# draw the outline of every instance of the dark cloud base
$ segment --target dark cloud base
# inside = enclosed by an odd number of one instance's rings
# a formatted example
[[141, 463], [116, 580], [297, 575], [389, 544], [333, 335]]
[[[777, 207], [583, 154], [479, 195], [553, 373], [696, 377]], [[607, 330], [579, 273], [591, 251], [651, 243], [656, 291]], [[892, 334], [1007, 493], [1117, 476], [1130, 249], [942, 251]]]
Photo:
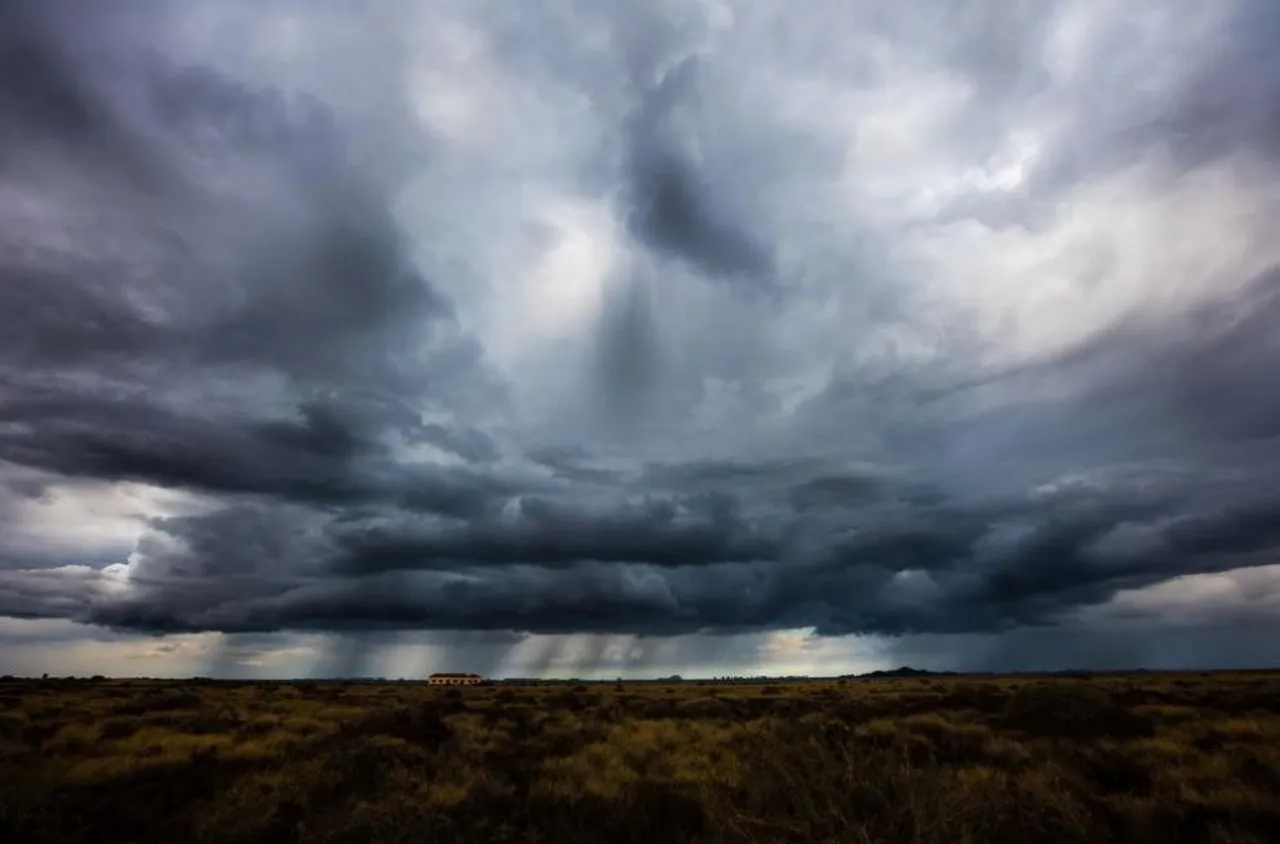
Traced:
[[[400, 629], [668, 635], [814, 627], [818, 634], [984, 634], [1049, 628], [1118, 593], [1179, 577], [1274, 563], [1280, 539], [1280, 407], [1272, 385], [1280, 323], [1275, 269], [1229, 296], [1174, 318], [1126, 323], [1037, 365], [954, 380], [943, 362], [937, 372], [842, 370], [793, 413], [789, 454], [619, 463], [589, 442], [532, 443], [493, 421], [508, 409], [508, 388], [438, 282], [418, 268], [394, 213], [395, 193], [360, 162], [359, 131], [319, 101], [152, 49], [129, 27], [103, 27], [60, 4], [7, 3], [0, 19], [0, 188], [54, 209], [39, 221], [10, 208], [0, 248], [0, 520], [31, 496], [70, 480], [134, 482], [191, 493], [203, 509], [150, 522], [126, 567], [33, 566], [18, 557], [0, 559], [0, 614], [150, 632], [320, 630], [365, 635]], [[699, 63], [686, 57], [652, 79], [628, 70], [633, 100], [616, 129], [628, 235], [657, 268], [678, 266], [735, 297], [785, 308], [788, 295], [766, 234], [742, 216], [680, 116], [698, 107]], [[646, 275], [637, 273], [600, 319], [595, 373], [622, 443], [668, 380], [698, 378], [662, 363], [663, 310]], [[1243, 116], [1275, 90], [1274, 61], [1260, 79], [1216, 105], [1215, 133], [1179, 134], [1188, 166], [1246, 147], [1274, 162], [1274, 125]], [[953, 58], [995, 110], [1019, 93], [1003, 83], [1028, 57], [978, 41]], [[1193, 90], [1221, 91], [1240, 69], [1224, 56], [1192, 74]], [[858, 467], [827, 456], [849, 445]], [[356, 645], [332, 670], [363, 659]], [[115, 13], [139, 21], [137, 3]]]

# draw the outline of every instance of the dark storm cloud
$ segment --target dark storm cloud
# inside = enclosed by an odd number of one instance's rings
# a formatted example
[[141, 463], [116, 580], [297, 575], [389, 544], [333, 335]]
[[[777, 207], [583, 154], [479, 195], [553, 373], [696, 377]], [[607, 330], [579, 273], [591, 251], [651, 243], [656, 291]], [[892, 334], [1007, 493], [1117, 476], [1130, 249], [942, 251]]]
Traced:
[[363, 440], [362, 433], [377, 426], [357, 430], [331, 417], [327, 408], [301, 407], [299, 420], [266, 420], [238, 417], [191, 418], [187, 413], [149, 406], [142, 396], [126, 400], [82, 394], [6, 401], [0, 417], [17, 429], [0, 438], [0, 459], [69, 476], [135, 481], [223, 494], [252, 494], [325, 505], [348, 505], [378, 502], [458, 516], [478, 515], [500, 497], [516, 489], [510, 481], [489, 477], [465, 468], [420, 470], [391, 460], [384, 446]]
[[[711, 633], [706, 660], [728, 659], [730, 635], [808, 626], [824, 636], [857, 633], [979, 637], [1069, 623], [1130, 589], [1272, 563], [1280, 540], [1280, 409], [1271, 386], [1280, 327], [1276, 272], [1235, 279], [1194, 306], [1100, 322], [1070, 347], [1004, 362], [1002, 328], [985, 336], [962, 308], [928, 307], [894, 241], [915, 211], [872, 225], [877, 208], [857, 191], [886, 173], [844, 171], [859, 150], [911, 146], [888, 119], [845, 137], [789, 144], [807, 132], [776, 115], [801, 84], [744, 105], [725, 105], [744, 62], [728, 44], [661, 12], [571, 3], [562, 13], [512, 13], [490, 29], [470, 18], [431, 49], [483, 57], [451, 101], [428, 73], [374, 103], [391, 113], [356, 122], [325, 99], [334, 78], [320, 73], [305, 95], [237, 54], [216, 66], [193, 58], [196, 47], [129, 7], [135, 30], [14, 3], [0, 35], [0, 221], [0, 526], [20, 520], [51, 482], [136, 482], [191, 494], [191, 510], [150, 519], [136, 545], [113, 561], [62, 556], [60, 565], [0, 543], [0, 614], [153, 632], [342, 631], [316, 672], [360, 674], [405, 631], [472, 631], [456, 645], [495, 668], [528, 630], [550, 636], [529, 666], [589, 669], [629, 635], [642, 636], [639, 661], [658, 659], [651, 637]], [[1227, 39], [1239, 49], [1207, 50], [1157, 98], [1172, 110], [1129, 134], [1100, 93], [1119, 71], [1098, 56], [1065, 91], [1045, 58], [1063, 4], [964, 4], [924, 23], [862, 21], [875, 37], [901, 39], [905, 65], [957, 76], [965, 107], [939, 118], [939, 159], [986, 160], [1020, 115], [1065, 109], [1025, 187], [995, 209], [979, 189], [940, 201], [933, 227], [968, 216], [1018, 220], [1030, 205], [1048, 226], [1066, 189], [1163, 145], [1178, 152], [1182, 169], [1274, 147], [1272, 111], [1263, 108], [1279, 79], [1260, 34], [1276, 23], [1260, 3], [1237, 3]], [[591, 358], [587, 368], [555, 349], [498, 374], [484, 344], [536, 321], [485, 309], [522, 283], [525, 255], [505, 256], [508, 215], [556, 179], [609, 191], [565, 199], [618, 215], [615, 240], [570, 254], [552, 276], [604, 264], [600, 309], [581, 318], [564, 344]], [[508, 136], [487, 121], [528, 106], [530, 79], [603, 122], [587, 165], [563, 166], [546, 138]], [[580, 372], [587, 389], [537, 397], [557, 407], [550, 424], [513, 400], [503, 377], [519, 371], [534, 394], [562, 372]], [[508, 195], [457, 190], [508, 155], [545, 166]], [[431, 197], [431, 222], [411, 231], [401, 201], [412, 176]], [[807, 61], [844, 18], [835, 14], [795, 46], [752, 42]], [[474, 235], [484, 258], [450, 276], [457, 231]], [[543, 48], [575, 42], [572, 24], [604, 25], [606, 48]], [[785, 275], [777, 245], [789, 238], [804, 270]], [[882, 84], [889, 72], [869, 60], [857, 84]], [[407, 112], [434, 115], [433, 131], [409, 132]], [[999, 660], [1019, 661], [1019, 632]], [[821, 216], [862, 202], [836, 225]], [[504, 77], [497, 44], [520, 72]], [[574, 633], [598, 634], [573, 656]]]
[[728, 560], [751, 560], [777, 556], [774, 542], [757, 534], [724, 507], [695, 498], [683, 501], [655, 498], [636, 504], [591, 509], [570, 507], [545, 499], [527, 497], [519, 500], [517, 516], [474, 521], [464, 526], [416, 532], [403, 528], [350, 537], [344, 563], [354, 574], [402, 568], [440, 568], [516, 564], [561, 567], [585, 560], [646, 563], [658, 566], [699, 565]]
[[[131, 128], [131, 143], [180, 172], [168, 195], [155, 196], [155, 184], [111, 184], [120, 174], [99, 171], [91, 150], [51, 162], [26, 162], [36, 189], [85, 191], [101, 208], [71, 210], [51, 223], [87, 240], [85, 252], [110, 237], [123, 237], [136, 255], [58, 253], [43, 243], [58, 231], [12, 232], [4, 272], [5, 360], [56, 366], [137, 366], [148, 358], [163, 358], [168, 365], [270, 368], [315, 388], [339, 378], [373, 378], [385, 386], [404, 376], [413, 349], [405, 345], [407, 330], [448, 318], [448, 308], [406, 263], [397, 232], [381, 199], [347, 165], [331, 129], [305, 112], [294, 116], [276, 96], [250, 91], [207, 70], [142, 66], [147, 123]], [[84, 128], [49, 126], [30, 142], [55, 143], [84, 135]], [[93, 278], [94, 273], [111, 273], [115, 286]], [[277, 194], [254, 196], [264, 186]]]
[[[25, 139], [5, 177], [40, 196], [83, 196], [89, 207], [66, 205], [57, 217], [9, 229], [0, 266], [0, 378], [4, 391], [0, 459], [69, 476], [138, 481], [224, 494], [258, 494], [328, 505], [379, 501], [461, 515], [476, 512], [504, 487], [466, 471], [421, 471], [392, 459], [383, 440], [392, 431], [473, 457], [492, 457], [493, 446], [483, 434], [425, 424], [401, 396], [428, 384], [438, 395], [486, 389], [487, 376], [473, 346], [453, 329], [450, 306], [411, 265], [381, 191], [352, 165], [340, 133], [318, 105], [230, 81], [209, 68], [175, 66], [125, 41], [113, 57], [124, 66], [115, 88], [136, 91], [130, 100], [96, 83], [94, 65], [55, 39], [58, 18], [23, 4], [6, 33], [6, 58], [23, 66], [2, 83], [6, 125]], [[101, 158], [107, 136], [168, 175], [158, 183]], [[59, 247], [61, 237], [79, 241], [74, 248]]]
[[592, 484], [603, 484], [618, 480], [622, 473], [589, 465], [593, 456], [581, 447], [559, 446], [544, 446], [529, 450], [525, 455], [530, 461], [548, 468], [557, 475], [569, 481]]
[[421, 426], [416, 435], [421, 441], [430, 443], [455, 454], [470, 462], [489, 462], [498, 458], [498, 451], [493, 439], [479, 429], [460, 427], [448, 427], [434, 423]]
[[[656, 635], [814, 626], [820, 634], [990, 631], [1055, 622], [1116, 593], [1178, 576], [1264, 564], [1279, 538], [1280, 500], [1243, 482], [1220, 482], [1202, 490], [1188, 478], [1144, 491], [1139, 479], [1082, 489], [1063, 488], [1020, 500], [918, 507], [893, 513], [854, 510], [803, 537], [788, 523], [774, 523], [770, 533], [733, 521], [671, 526], [668, 509], [653, 504], [628, 519], [531, 507], [521, 521], [428, 533], [410, 526], [346, 519], [339, 525], [305, 509], [239, 508], [157, 523], [153, 540], [140, 544], [132, 573], [135, 589], [121, 596], [47, 607], [55, 615], [114, 626], [163, 631], [309, 629], [515, 629], [546, 633], [590, 632]], [[57, 596], [48, 574], [29, 581], [17, 573], [5, 585], [32, 603], [42, 594]]]
[[691, 156], [680, 148], [689, 141], [682, 136], [681, 109], [697, 109], [698, 61], [688, 57], [666, 71], [652, 88], [646, 92], [625, 126], [628, 145], [628, 178], [634, 206], [632, 224], [640, 238], [651, 246], [688, 262], [713, 276], [739, 277], [756, 284], [767, 284], [771, 261], [764, 247], [747, 234], [742, 225], [734, 221], [723, 197], [717, 197], [715, 184], [709, 183]]
[[792, 457], [773, 460], [715, 460], [693, 461], [675, 464], [665, 463], [651, 463], [644, 468], [644, 481], [654, 486], [689, 489], [733, 487], [741, 483], [758, 482], [784, 484], [807, 480], [812, 474], [827, 469], [827, 462], [814, 458]]

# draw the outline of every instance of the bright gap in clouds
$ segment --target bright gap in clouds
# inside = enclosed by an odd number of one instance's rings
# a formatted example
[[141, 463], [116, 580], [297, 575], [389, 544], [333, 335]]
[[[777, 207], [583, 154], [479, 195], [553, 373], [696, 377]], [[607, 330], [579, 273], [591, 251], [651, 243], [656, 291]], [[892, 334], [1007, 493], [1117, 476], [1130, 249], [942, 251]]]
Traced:
[[535, 5], [415, 0], [359, 8], [343, 4], [151, 2], [83, 7], [19, 0], [0, 11], [0, 61], [22, 64], [0, 86], [0, 608], [7, 666], [22, 671], [416, 676], [437, 669], [584, 677], [857, 671], [909, 663], [938, 669], [1242, 664], [1275, 658], [1259, 632], [1274, 628], [1280, 517], [1280, 402], [1271, 388], [1280, 334], [1280, 139], [1269, 106], [1280, 97], [1279, 14], [1268, 0], [1124, 7], [1098, 0], [780, 5], [682, 0]]

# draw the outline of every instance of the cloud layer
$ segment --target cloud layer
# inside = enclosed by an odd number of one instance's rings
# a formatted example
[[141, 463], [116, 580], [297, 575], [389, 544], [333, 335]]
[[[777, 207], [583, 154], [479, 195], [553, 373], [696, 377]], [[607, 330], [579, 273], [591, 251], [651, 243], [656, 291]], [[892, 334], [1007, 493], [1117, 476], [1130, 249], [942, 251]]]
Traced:
[[[347, 4], [278, 1], [199, 8], [175, 2], [5, 4], [0, 38], [0, 615], [151, 634], [344, 634], [351, 643], [413, 631], [452, 631], [500, 654], [536, 633], [550, 643], [598, 633], [596, 663], [616, 637], [757, 637], [800, 628], [820, 637], [888, 636], [945, 649], [995, 635], [1015, 650], [1055, 631], [1111, 629], [1137, 605], [1147, 633], [1175, 625], [1199, 583], [1273, 581], [1280, 530], [1280, 403], [1271, 381], [1280, 352], [1280, 247], [1271, 235], [1280, 205], [1280, 68], [1270, 48], [1280, 17], [1266, 0], [1234, 0], [1192, 12], [1170, 1], [1133, 13], [1097, 1], [815, 4], [793, 9], [746, 2], [574, 2], [544, 6], [404, 0], [361, 11]], [[1257, 603], [1207, 591], [1203, 624], [1244, 631], [1257, 622]]]

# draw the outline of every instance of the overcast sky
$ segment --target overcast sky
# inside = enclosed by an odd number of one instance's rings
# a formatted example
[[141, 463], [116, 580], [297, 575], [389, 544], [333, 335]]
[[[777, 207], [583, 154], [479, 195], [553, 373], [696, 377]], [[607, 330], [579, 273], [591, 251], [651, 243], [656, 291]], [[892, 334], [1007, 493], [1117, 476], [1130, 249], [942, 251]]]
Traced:
[[1280, 6], [1272, 0], [955, 0], [765, 2], [761, 0], [493, 0], [9, 2], [0, 6], [0, 672], [414, 677], [435, 669], [566, 676], [860, 671], [902, 664], [948, 669], [1236, 666], [1280, 663], [1280, 51]]

